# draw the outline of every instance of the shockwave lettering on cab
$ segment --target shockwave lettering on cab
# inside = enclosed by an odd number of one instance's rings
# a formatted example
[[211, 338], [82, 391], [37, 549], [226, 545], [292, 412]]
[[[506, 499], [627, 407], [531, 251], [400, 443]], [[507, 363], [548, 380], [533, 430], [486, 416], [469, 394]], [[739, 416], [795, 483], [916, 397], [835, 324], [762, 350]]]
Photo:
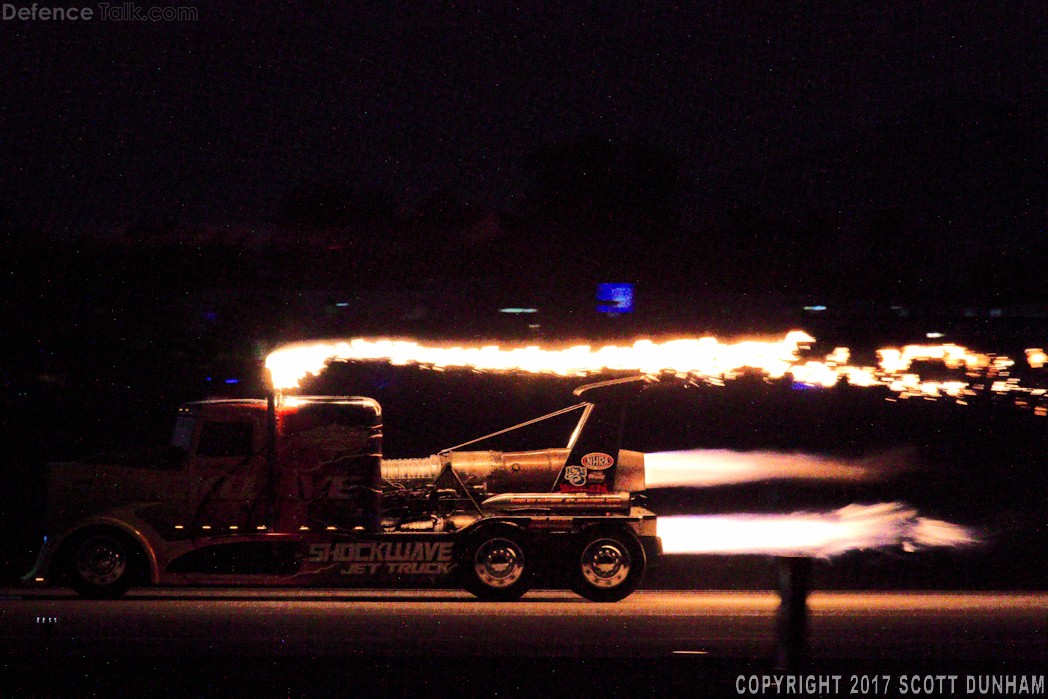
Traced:
[[402, 542], [368, 542], [314, 543], [309, 546], [308, 563], [345, 563], [339, 574], [346, 575], [443, 575], [450, 574], [453, 563], [453, 542], [447, 541], [425, 542], [420, 541]]
[[[283, 472], [279, 478], [277, 490], [289, 499], [301, 501], [326, 500], [342, 500], [354, 498], [361, 488], [361, 478], [355, 474]], [[250, 472], [243, 473], [225, 473], [210, 474], [192, 484], [192, 497], [197, 501], [212, 498], [223, 500], [230, 499], [251, 499], [257, 497], [264, 487], [265, 478], [260, 472]]]

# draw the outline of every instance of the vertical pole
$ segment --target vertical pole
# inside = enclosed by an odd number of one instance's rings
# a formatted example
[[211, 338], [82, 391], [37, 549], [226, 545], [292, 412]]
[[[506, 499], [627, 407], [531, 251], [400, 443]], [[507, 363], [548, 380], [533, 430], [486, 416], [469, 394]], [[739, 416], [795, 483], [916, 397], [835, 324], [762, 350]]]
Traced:
[[777, 670], [793, 672], [799, 670], [806, 661], [808, 653], [808, 621], [807, 598], [811, 586], [812, 568], [812, 559], [804, 557], [777, 557], [776, 562], [780, 603], [777, 614], [776, 625], [777, 636], [776, 665]]
[[265, 523], [269, 531], [274, 531], [276, 526], [276, 490], [277, 466], [276, 441], [277, 437], [276, 412], [277, 397], [275, 389], [267, 391], [266, 442], [266, 482], [265, 487], [266, 509]]

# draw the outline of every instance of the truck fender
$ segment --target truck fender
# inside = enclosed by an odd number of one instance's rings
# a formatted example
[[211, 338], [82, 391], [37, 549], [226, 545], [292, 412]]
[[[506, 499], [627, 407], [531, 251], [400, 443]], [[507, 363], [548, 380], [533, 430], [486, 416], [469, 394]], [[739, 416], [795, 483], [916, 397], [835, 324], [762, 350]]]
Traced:
[[48, 566], [48, 570], [53, 576], [53, 569], [56, 559], [60, 559], [65, 552], [65, 546], [73, 537], [82, 532], [94, 529], [114, 529], [131, 538], [139, 547], [144, 554], [148, 570], [148, 579], [151, 586], [159, 583], [159, 566], [155, 551], [148, 538], [140, 530], [121, 519], [103, 516], [98, 516], [80, 522], [75, 526], [67, 530], [56, 538], [51, 559]]

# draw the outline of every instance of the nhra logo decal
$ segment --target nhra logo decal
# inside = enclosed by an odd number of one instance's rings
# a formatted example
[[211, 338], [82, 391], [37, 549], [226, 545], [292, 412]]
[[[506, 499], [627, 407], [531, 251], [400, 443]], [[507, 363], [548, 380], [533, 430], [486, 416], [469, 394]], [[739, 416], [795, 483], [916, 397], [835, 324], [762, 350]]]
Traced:
[[342, 562], [349, 564], [340, 571], [344, 575], [382, 574], [389, 575], [415, 574], [432, 575], [442, 575], [451, 573], [453, 542], [362, 542], [346, 543], [316, 543], [309, 546], [308, 562], [315, 563]]
[[607, 469], [614, 465], [614, 458], [607, 454], [599, 452], [591, 452], [582, 457], [581, 461], [582, 465], [589, 469], [599, 471]]

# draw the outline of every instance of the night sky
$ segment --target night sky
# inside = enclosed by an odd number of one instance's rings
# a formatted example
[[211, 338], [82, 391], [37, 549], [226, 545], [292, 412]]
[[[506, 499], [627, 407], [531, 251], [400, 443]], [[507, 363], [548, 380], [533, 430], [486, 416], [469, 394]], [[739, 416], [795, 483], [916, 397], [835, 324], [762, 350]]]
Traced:
[[[324, 187], [352, 193], [343, 209], [380, 198], [391, 226], [429, 207], [496, 213], [503, 225], [487, 234], [508, 257], [528, 238], [552, 256], [578, 256], [606, 238], [634, 242], [598, 244], [597, 267], [624, 278], [710, 278], [718, 288], [734, 284], [715, 262], [722, 255], [760, 291], [799, 275], [821, 292], [862, 276], [857, 295], [892, 281], [903, 295], [926, 296], [947, 285], [956, 299], [992, 301], [1006, 279], [1009, 300], [1048, 297], [1035, 264], [1046, 248], [1048, 11], [1043, 3], [699, 3], [684, 10], [650, 3], [645, 9], [581, 9], [574, 4], [372, 4], [320, 6], [279, 3], [199, 3], [196, 22], [5, 21], [0, 24], [0, 211], [7, 222], [32, 236], [125, 232], [138, 226], [243, 227], [287, 222], [288, 200]], [[301, 210], [330, 203], [322, 196], [304, 197], [292, 224], [353, 227], [355, 218], [318, 219]], [[388, 236], [388, 249], [414, 250], [413, 232]], [[543, 247], [544, 236], [569, 239]]]

